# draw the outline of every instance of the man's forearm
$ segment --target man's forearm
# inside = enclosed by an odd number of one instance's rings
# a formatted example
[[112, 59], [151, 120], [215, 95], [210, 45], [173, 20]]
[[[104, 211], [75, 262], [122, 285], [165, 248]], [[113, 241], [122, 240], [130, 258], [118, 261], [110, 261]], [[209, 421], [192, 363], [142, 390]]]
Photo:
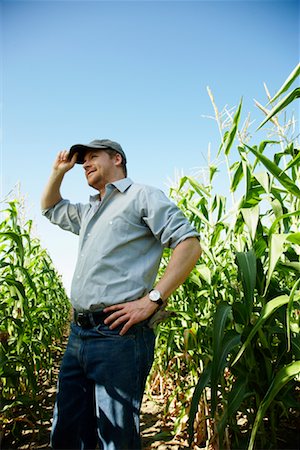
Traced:
[[168, 298], [187, 278], [200, 257], [202, 251], [198, 239], [196, 238], [188, 238], [177, 245], [172, 254], [164, 274], [157, 284], [156, 287], [161, 293], [164, 300]]
[[59, 202], [62, 198], [61, 194], [60, 193], [60, 188], [64, 175], [63, 173], [54, 171], [51, 174], [47, 184], [42, 195], [41, 201], [41, 205], [42, 209], [45, 209], [50, 208]]
[[[160, 292], [164, 301], [180, 285], [184, 282], [195, 265], [201, 254], [201, 248], [197, 238], [189, 238], [178, 244], [174, 250], [164, 274], [157, 284], [156, 287]], [[110, 329], [115, 329], [118, 325], [123, 325], [119, 335], [123, 335], [135, 324], [141, 322], [149, 318], [156, 311], [156, 306], [149, 299], [148, 293], [142, 298], [132, 301], [110, 306], [104, 309], [105, 313], [109, 314], [104, 323], [110, 327]]]
[[60, 193], [60, 187], [65, 174], [67, 172], [73, 168], [76, 162], [77, 156], [76, 152], [69, 161], [69, 151], [60, 151], [55, 160], [52, 173], [42, 195], [41, 201], [41, 205], [42, 209], [51, 208], [61, 200], [63, 199]]

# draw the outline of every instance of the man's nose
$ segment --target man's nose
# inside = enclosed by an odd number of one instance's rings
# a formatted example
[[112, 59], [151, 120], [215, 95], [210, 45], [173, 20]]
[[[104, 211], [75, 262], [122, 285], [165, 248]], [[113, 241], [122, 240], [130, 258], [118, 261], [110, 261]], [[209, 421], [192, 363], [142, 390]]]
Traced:
[[83, 163], [83, 167], [85, 171], [90, 165], [89, 161], [87, 160]]

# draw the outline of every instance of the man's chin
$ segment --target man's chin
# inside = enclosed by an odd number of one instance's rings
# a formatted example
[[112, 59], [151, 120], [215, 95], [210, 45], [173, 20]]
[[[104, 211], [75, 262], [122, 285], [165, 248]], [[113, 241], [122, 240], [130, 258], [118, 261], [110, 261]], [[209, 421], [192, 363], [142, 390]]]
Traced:
[[97, 190], [98, 190], [96, 186], [95, 186], [93, 182], [88, 182], [88, 185], [93, 188]]

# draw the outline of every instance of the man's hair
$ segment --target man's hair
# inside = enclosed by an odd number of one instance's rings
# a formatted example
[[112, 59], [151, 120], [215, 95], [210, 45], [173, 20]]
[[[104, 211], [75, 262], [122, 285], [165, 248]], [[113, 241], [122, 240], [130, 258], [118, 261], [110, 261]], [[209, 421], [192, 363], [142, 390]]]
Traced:
[[123, 171], [125, 177], [127, 177], [127, 171], [126, 162], [125, 162], [123, 157], [120, 153], [113, 149], [109, 148], [106, 148], [102, 150], [105, 151], [111, 158], [117, 154], [119, 154], [122, 158], [121, 167]]

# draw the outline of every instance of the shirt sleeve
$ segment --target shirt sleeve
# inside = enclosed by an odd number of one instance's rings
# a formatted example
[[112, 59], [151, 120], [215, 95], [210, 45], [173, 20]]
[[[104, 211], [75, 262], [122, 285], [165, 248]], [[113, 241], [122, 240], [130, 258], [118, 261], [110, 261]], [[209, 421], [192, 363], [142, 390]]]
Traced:
[[196, 237], [199, 239], [200, 235], [196, 230], [189, 222], [180, 209], [161, 191], [159, 189], [146, 192], [146, 197], [145, 204], [147, 205], [145, 209], [145, 215], [143, 219], [154, 235], [161, 243], [165, 247], [175, 248], [179, 243], [188, 238], [192, 237]]
[[71, 204], [67, 199], [63, 199], [52, 207], [47, 209], [42, 209], [42, 214], [50, 220], [50, 222], [57, 225], [64, 230], [69, 231], [77, 235], [79, 234], [81, 226], [81, 221], [84, 205], [80, 204]]

